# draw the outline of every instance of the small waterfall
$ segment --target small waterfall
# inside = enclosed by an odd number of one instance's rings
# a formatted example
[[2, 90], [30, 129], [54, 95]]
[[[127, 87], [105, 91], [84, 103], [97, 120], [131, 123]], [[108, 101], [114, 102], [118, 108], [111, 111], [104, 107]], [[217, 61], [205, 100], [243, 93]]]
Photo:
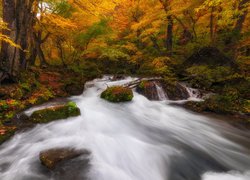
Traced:
[[168, 100], [169, 99], [167, 95], [163, 89], [158, 83], [154, 82], [154, 83], [157, 93], [159, 100], [163, 101], [164, 100]]
[[194, 98], [200, 98], [201, 96], [200, 91], [197, 89], [192, 88], [188, 87], [186, 87], [186, 89], [189, 95], [189, 97]]
[[188, 87], [188, 85], [184, 83], [178, 83], [187, 91], [189, 98], [197, 99], [201, 99], [202, 97], [202, 95], [200, 91], [198, 90], [200, 89], [196, 89], [194, 88]]

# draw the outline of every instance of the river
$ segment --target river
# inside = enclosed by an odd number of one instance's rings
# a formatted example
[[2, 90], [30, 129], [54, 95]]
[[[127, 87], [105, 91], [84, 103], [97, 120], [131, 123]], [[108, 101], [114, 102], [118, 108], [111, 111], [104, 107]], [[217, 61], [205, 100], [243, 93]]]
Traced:
[[44, 150], [56, 147], [69, 147], [77, 149], [87, 149], [91, 152], [90, 165], [88, 172], [81, 170], [81, 164], [79, 164], [77, 175], [68, 176], [68, 180], [88, 179], [91, 180], [225, 180], [250, 180], [250, 132], [240, 130], [222, 121], [205, 116], [193, 113], [181, 107], [175, 106], [167, 100], [159, 101], [150, 101], [143, 96], [135, 92], [133, 102], [115, 104], [107, 102], [99, 97], [101, 92], [108, 86], [123, 84], [135, 79], [129, 77], [124, 80], [116, 81], [110, 81], [108, 76], [87, 83], [84, 93], [80, 96], [72, 97], [70, 99], [76, 102], [81, 110], [82, 115], [78, 117], [52, 122], [48, 124], [39, 125], [27, 131], [18, 133], [11, 139], [0, 146], [0, 179], [3, 180], [61, 180], [60, 175], [45, 173], [39, 162], [39, 153]]

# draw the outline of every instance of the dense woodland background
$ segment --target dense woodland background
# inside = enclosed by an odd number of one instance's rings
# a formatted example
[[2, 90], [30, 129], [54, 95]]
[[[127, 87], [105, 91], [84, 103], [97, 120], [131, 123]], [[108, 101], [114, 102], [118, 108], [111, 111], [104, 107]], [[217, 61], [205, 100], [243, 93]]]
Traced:
[[[66, 95], [62, 91], [62, 83], [68, 89], [90, 78], [97, 77], [103, 74], [130, 74], [146, 76], [162, 76], [170, 84], [179, 81], [187, 81], [194, 87], [209, 91], [216, 92], [218, 95], [208, 102], [206, 107], [196, 104], [195, 109], [199, 108], [217, 112], [249, 114], [250, 29], [249, 0], [103, 0], [1, 0], [1, 38], [0, 80], [2, 88], [0, 88], [2, 111], [1, 117], [5, 120], [13, 117], [16, 111], [41, 102], [41, 97], [46, 100], [52, 97]], [[202, 62], [198, 62], [199, 54], [207, 58]]]

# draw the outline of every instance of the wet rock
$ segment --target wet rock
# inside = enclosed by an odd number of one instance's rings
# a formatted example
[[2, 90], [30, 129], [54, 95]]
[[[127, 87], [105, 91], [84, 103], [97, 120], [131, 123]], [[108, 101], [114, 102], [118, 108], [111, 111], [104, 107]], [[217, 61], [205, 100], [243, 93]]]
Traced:
[[146, 97], [150, 100], [159, 100], [159, 96], [158, 95], [155, 83], [157, 82], [151, 81], [142, 81], [136, 89], [136, 91], [140, 94], [141, 94]]
[[64, 164], [71, 160], [76, 158], [80, 156], [85, 156], [85, 157], [90, 155], [90, 152], [87, 150], [76, 150], [69, 148], [54, 148], [56, 149], [51, 149], [43, 151], [40, 153], [39, 157], [42, 164], [43, 165], [50, 170], [55, 170], [53, 169], [58, 168], [57, 166], [61, 165], [59, 164]]
[[185, 87], [181, 84], [177, 82], [171, 82], [164, 80], [162, 80], [161, 83], [163, 88], [168, 96], [169, 99], [172, 100], [181, 100], [189, 98], [189, 93]]
[[33, 127], [34, 124], [29, 120], [29, 116], [27, 115], [23, 112], [16, 114], [7, 124], [5, 121], [5, 125], [10, 126], [16, 126], [18, 130], [20, 130], [24, 128], [28, 128]]
[[121, 75], [114, 75], [111, 79], [111, 81], [116, 81], [125, 79], [125, 76]]
[[73, 83], [68, 85], [65, 87], [66, 92], [70, 95], [74, 96], [81, 95], [83, 93], [84, 89], [84, 85], [82, 85]]
[[133, 93], [131, 89], [125, 87], [119, 86], [112, 86], [114, 87], [109, 87], [104, 91], [101, 93], [101, 98], [102, 98], [108, 101], [117, 103], [118, 102], [122, 102], [131, 101], [133, 98]]
[[71, 117], [79, 116], [80, 114], [80, 110], [76, 105], [74, 102], [68, 102], [67, 104], [59, 105], [51, 107], [44, 109], [38, 110], [32, 113], [32, 114], [29, 119], [31, 122], [36, 123], [46, 123], [55, 120], [65, 119]]

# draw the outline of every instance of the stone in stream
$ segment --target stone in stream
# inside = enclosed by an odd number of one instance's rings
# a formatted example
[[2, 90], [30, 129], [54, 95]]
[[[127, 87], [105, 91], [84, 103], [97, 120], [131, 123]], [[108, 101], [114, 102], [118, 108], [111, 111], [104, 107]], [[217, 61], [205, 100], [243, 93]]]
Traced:
[[49, 107], [44, 109], [38, 110], [32, 113], [33, 114], [29, 117], [29, 121], [33, 122], [34, 123], [46, 123], [55, 120], [65, 119], [71, 117], [79, 116], [81, 114], [80, 111], [80, 110], [74, 102], [67, 102], [69, 103], [53, 106], [54, 107]]
[[109, 80], [114, 81], [124, 80], [126, 77], [122, 75], [115, 75]]
[[104, 91], [101, 93], [101, 98], [102, 98], [108, 101], [116, 103], [121, 102], [131, 101], [133, 98], [133, 93], [131, 89], [129, 88], [124, 87], [120, 86], [112, 86], [114, 87], [109, 87]]
[[142, 81], [139, 85], [138, 87], [137, 85], [136, 91], [140, 94], [141, 94], [146, 97], [150, 100], [159, 100], [159, 99], [155, 83], [154, 81]]
[[66, 92], [70, 95], [74, 96], [81, 95], [83, 93], [84, 89], [84, 85], [79, 84], [75, 83], [72, 83], [68, 85], [65, 87]]
[[169, 99], [172, 100], [179, 100], [188, 99], [190, 97], [186, 87], [184, 87], [181, 83], [175, 82], [171, 82], [167, 80], [163, 80], [165, 79], [161, 80], [161, 84], [164, 90], [168, 96]]
[[[42, 164], [43, 165], [50, 170], [53, 170], [62, 163], [64, 163], [71, 160], [76, 158], [80, 156], [85, 156], [85, 157], [90, 155], [90, 152], [87, 150], [76, 150], [69, 148], [54, 148], [56, 149], [51, 149], [40, 152], [40, 156], [39, 157]], [[88, 163], [88, 160], [86, 160], [86, 163]]]

